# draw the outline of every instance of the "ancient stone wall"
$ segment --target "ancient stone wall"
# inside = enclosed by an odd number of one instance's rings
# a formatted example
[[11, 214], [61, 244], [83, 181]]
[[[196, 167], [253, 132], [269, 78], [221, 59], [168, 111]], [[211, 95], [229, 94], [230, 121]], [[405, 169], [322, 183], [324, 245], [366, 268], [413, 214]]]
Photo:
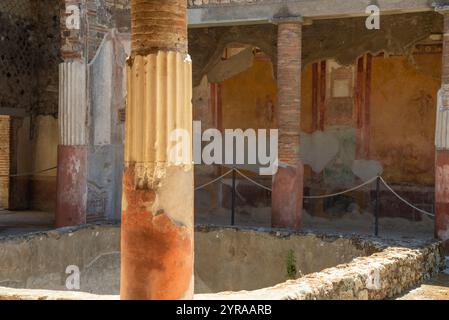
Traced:
[[37, 101], [35, 93], [37, 89], [35, 85], [36, 80], [35, 73], [36, 68], [37, 44], [33, 39], [34, 34], [35, 36], [36, 21], [32, 14], [33, 9], [29, 1], [18, 1], [9, 0], [0, 2], [0, 89], [2, 93], [0, 97], [0, 107], [19, 108], [30, 110]]
[[[128, 32], [130, 27], [130, 9], [129, 0], [112, 1], [108, 0], [89, 0], [87, 4], [88, 13], [87, 20], [82, 22], [82, 27], [80, 31], [64, 29], [66, 17], [65, 6], [58, 0], [5, 0], [0, 2], [0, 88], [2, 92], [0, 99], [0, 107], [21, 108], [26, 110], [34, 115], [50, 115], [57, 116], [58, 108], [58, 66], [61, 58], [72, 58], [83, 55], [86, 42], [89, 59], [93, 59], [104, 37], [112, 27], [122, 32]], [[67, 1], [68, 4], [79, 4], [78, 1]], [[88, 35], [86, 40], [83, 33]]]
[[58, 109], [58, 93], [59, 78], [58, 65], [60, 61], [60, 44], [59, 21], [59, 2], [56, 0], [31, 1], [36, 4], [38, 13], [37, 20], [37, 27], [33, 38], [37, 43], [38, 54], [36, 60], [37, 94], [38, 98], [37, 104], [32, 111], [32, 115], [49, 115], [56, 116]]
[[58, 71], [57, 66], [59, 62], [59, 3], [54, 0], [30, 1], [23, 0], [19, 1], [5, 0], [0, 3], [0, 75], [0, 88], [2, 92], [0, 99], [0, 107], [19, 108], [24, 109], [35, 114], [56, 114], [58, 99]]
[[195, 263], [195, 293], [212, 293], [245, 290], [254, 290], [258, 288], [264, 288], [284, 282], [291, 278], [296, 278], [334, 266], [351, 262], [355, 258], [369, 255], [381, 250], [370, 242], [355, 237], [351, 238], [310, 234], [298, 234], [287, 232], [271, 232], [267, 230], [257, 230], [238, 228], [197, 227], [195, 237]]
[[120, 230], [115, 226], [102, 225], [104, 226], [91, 226], [79, 228], [68, 228], [44, 233], [6, 238], [0, 238], [1, 245], [0, 250], [0, 286], [19, 288], [60, 290], [66, 290], [66, 280], [68, 276], [65, 272], [69, 266], [76, 266], [81, 273], [80, 284], [82, 291], [102, 294], [115, 293], [119, 285]]
[[367, 257], [358, 258], [347, 264], [338, 266], [291, 281], [269, 288], [249, 292], [225, 293], [213, 295], [198, 295], [197, 299], [240, 300], [369, 300], [381, 300], [395, 297], [428, 279], [440, 271], [443, 266], [442, 249], [441, 243], [429, 243], [423, 246], [414, 247], [413, 243], [397, 243], [385, 248], [380, 252]]
[[[287, 277], [298, 278], [271, 287], [253, 291], [204, 294], [196, 294], [195, 299], [243, 299], [260, 300], [295, 299], [299, 300], [334, 299], [382, 299], [394, 297], [419, 284], [441, 270], [444, 264], [441, 244], [437, 242], [417, 240], [405, 240], [397, 241], [366, 237], [321, 235], [231, 228], [196, 227], [196, 292], [214, 292], [244, 285], [248, 288], [269, 286], [270, 281], [285, 281]], [[97, 225], [63, 229], [24, 236], [0, 238], [0, 300], [16, 300], [37, 299], [42, 300], [117, 299], [120, 264], [120, 227], [110, 225]], [[80, 268], [81, 292], [66, 292], [65, 282], [68, 276], [66, 270], [71, 264]], [[95, 296], [86, 292], [106, 295]]]
[[105, 300], [120, 300], [118, 295], [113, 296], [107, 295], [98, 295], [81, 292], [73, 292], [61, 291], [29, 289], [15, 289], [3, 287], [0, 287], [0, 301], [27, 301], [60, 300], [72, 301], [73, 300], [90, 300], [94, 301]]

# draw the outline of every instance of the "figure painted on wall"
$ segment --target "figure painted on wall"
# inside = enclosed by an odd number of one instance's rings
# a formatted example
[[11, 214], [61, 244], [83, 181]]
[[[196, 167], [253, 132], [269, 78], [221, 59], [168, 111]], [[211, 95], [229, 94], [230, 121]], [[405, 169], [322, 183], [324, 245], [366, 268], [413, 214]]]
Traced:
[[424, 117], [427, 113], [428, 111], [433, 109], [435, 104], [434, 100], [430, 94], [425, 92], [424, 90], [420, 90], [416, 97], [414, 97], [412, 101], [413, 105], [417, 105], [418, 107], [418, 112], [421, 117]]
[[257, 99], [257, 104], [259, 128], [265, 128], [267, 129], [276, 127], [275, 106], [274, 98], [270, 96], [272, 95], [266, 95], [265, 100], [261, 101], [263, 99]]

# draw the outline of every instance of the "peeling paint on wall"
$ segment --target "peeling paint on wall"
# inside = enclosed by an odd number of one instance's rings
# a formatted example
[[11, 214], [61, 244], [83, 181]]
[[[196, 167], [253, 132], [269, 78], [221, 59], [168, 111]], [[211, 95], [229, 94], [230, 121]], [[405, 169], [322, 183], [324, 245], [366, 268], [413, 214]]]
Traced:
[[[410, 56], [416, 43], [426, 39], [433, 33], [442, 33], [442, 16], [433, 12], [426, 12], [384, 16], [382, 20], [382, 28], [373, 32], [365, 27], [365, 18], [351, 18], [318, 20], [303, 28], [303, 65], [327, 59], [334, 59], [342, 65], [350, 65], [359, 57], [368, 52], [375, 54], [382, 52]], [[243, 43], [253, 45], [264, 51], [271, 58], [276, 72], [277, 60], [276, 48], [277, 44], [277, 27], [273, 25], [254, 25], [250, 26], [240, 26], [189, 29], [189, 51], [195, 64], [193, 72], [194, 84], [197, 85], [201, 80], [203, 75], [208, 73], [219, 60], [223, 51], [229, 43]], [[351, 50], [342, 50], [342, 47], [351, 48]]]
[[252, 67], [254, 58], [253, 49], [254, 48], [250, 47], [241, 52], [225, 60], [218, 62], [211, 70], [207, 75], [209, 82], [214, 83], [218, 83], [230, 78]]

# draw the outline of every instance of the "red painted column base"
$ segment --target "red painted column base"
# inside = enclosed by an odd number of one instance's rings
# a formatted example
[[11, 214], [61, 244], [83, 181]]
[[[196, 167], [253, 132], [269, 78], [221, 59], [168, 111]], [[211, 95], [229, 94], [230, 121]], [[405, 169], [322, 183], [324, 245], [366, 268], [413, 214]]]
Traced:
[[444, 242], [445, 250], [446, 254], [449, 254], [449, 151], [445, 150], [436, 150], [436, 163], [435, 186], [435, 237]]
[[[192, 283], [194, 259], [193, 254], [193, 240], [189, 231], [185, 226], [178, 225], [163, 211], [156, 213], [151, 211], [158, 196], [157, 191], [145, 188], [139, 189], [135, 187], [135, 170], [132, 166], [125, 169], [123, 180], [123, 192], [124, 196], [121, 231], [121, 273], [120, 294], [122, 300], [173, 300], [190, 299], [190, 292]], [[176, 179], [178, 177], [167, 175], [166, 179]]]
[[86, 168], [87, 162], [87, 148], [84, 146], [64, 146], [60, 145], [58, 148], [58, 162], [57, 185], [56, 220], [55, 223], [57, 228], [81, 225], [86, 224], [87, 190], [87, 172]]
[[303, 163], [299, 161], [296, 167], [291, 166], [285, 167], [280, 167], [274, 179], [272, 197], [272, 228], [280, 228], [291, 229], [299, 231], [301, 229], [301, 225], [303, 202], [303, 184], [304, 168]]

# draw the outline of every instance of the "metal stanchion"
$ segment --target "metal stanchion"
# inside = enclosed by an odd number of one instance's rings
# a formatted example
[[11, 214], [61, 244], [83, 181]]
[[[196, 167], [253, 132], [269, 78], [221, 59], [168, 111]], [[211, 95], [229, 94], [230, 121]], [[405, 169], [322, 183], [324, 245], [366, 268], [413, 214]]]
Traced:
[[232, 175], [232, 195], [231, 214], [231, 225], [234, 226], [235, 224], [235, 213], [236, 195], [236, 172], [235, 168], [233, 168]]
[[380, 201], [380, 181], [381, 183], [380, 177], [377, 177], [376, 184], [376, 195], [375, 214], [375, 236], [377, 237], [379, 234], [379, 219]]

